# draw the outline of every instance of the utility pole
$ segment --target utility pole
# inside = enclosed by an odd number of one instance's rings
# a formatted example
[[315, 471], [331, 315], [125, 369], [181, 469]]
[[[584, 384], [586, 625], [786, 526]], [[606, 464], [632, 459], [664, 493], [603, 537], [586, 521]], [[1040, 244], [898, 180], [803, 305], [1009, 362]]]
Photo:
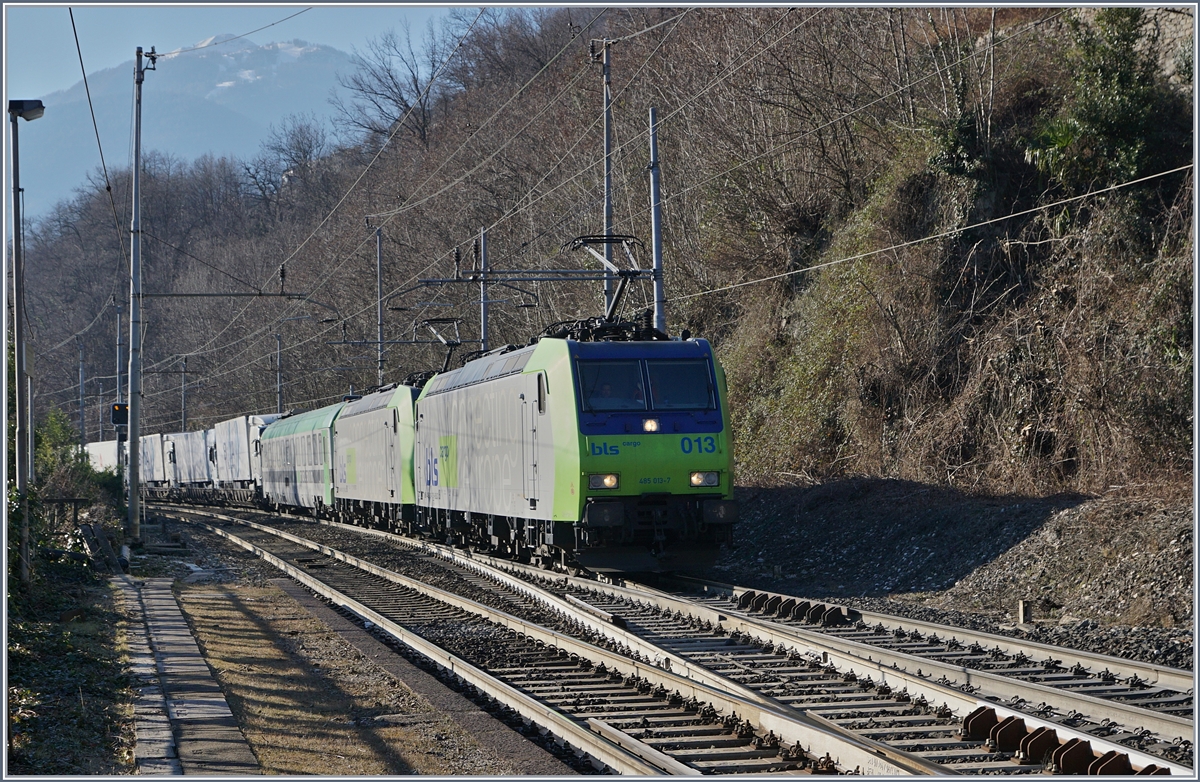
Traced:
[[660, 181], [660, 168], [658, 156], [656, 107], [649, 107], [650, 172], [651, 190], [650, 196], [652, 219], [652, 242], [654, 306], [654, 328], [664, 333], [666, 332], [665, 293], [663, 274], [661, 212]]
[[[613, 229], [612, 158], [612, 102], [610, 68], [610, 56], [611, 42], [604, 39], [602, 56], [604, 113], [603, 118], [604, 148], [604, 234], [606, 239], [611, 237]], [[605, 277], [605, 310], [608, 311], [612, 303], [614, 279], [611, 272], [611, 266], [613, 259], [613, 251], [611, 243], [605, 243], [604, 248], [604, 256], [607, 263]]]
[[282, 415], [283, 411], [282, 383], [281, 366], [282, 338], [280, 334], [274, 335], [277, 342], [277, 414]]
[[187, 421], [186, 412], [186, 386], [187, 360], [184, 356], [182, 360], [181, 379], [181, 431], [186, 432], [187, 430], [186, 425]]
[[15, 440], [17, 488], [21, 504], [21, 520], [19, 550], [21, 582], [28, 586], [31, 580], [29, 533], [28, 484], [32, 473], [33, 450], [32, 419], [32, 382], [27, 370], [24, 331], [24, 265], [20, 200], [18, 137], [18, 117], [24, 117], [28, 122], [41, 117], [45, 111], [42, 102], [37, 100], [10, 100], [7, 107], [11, 122], [13, 210], [14, 344], [16, 369], [15, 378], [17, 399]]
[[86, 444], [85, 405], [85, 379], [84, 356], [82, 341], [81, 337], [77, 335], [77, 341], [79, 356], [79, 423], [80, 445], [81, 449]]
[[157, 57], [153, 46], [148, 56], [150, 63], [148, 68], [143, 69], [143, 48], [137, 46], [135, 68], [135, 118], [132, 190], [131, 251], [131, 277], [129, 398], [129, 523], [131, 540], [136, 544], [140, 542], [140, 412], [142, 392], [141, 375], [141, 339], [142, 335], [141, 312], [140, 185], [142, 88], [145, 70], [154, 70]]
[[27, 405], [26, 416], [26, 447], [27, 481], [30, 485], [36, 481], [36, 466], [34, 457], [35, 451], [35, 420], [34, 411], [35, 407], [32, 377], [32, 372], [27, 368], [25, 381]]
[[377, 383], [381, 388], [384, 383], [384, 349], [383, 326], [383, 295], [382, 272], [382, 238], [381, 227], [377, 227], [375, 231], [377, 250]]
[[121, 350], [123, 345], [122, 332], [121, 312], [122, 308], [121, 304], [116, 304], [117, 320], [116, 318], [117, 331], [116, 354], [116, 403], [120, 404], [123, 400], [122, 396], [121, 377], [122, 360], [121, 359]]
[[484, 352], [489, 351], [489, 342], [487, 284], [486, 280], [488, 264], [487, 253], [487, 242], [486, 229], [481, 227], [479, 238], [480, 278], [480, 288], [481, 302], [480, 306], [481, 320], [480, 332], [481, 348]]

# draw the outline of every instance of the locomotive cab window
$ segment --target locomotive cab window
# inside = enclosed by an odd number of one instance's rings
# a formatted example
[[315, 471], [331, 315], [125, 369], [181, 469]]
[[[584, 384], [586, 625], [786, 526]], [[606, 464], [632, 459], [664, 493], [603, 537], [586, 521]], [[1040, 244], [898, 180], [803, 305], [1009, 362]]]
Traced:
[[655, 410], [707, 410], [715, 407], [709, 362], [704, 360], [646, 360], [649, 379], [652, 405]]
[[647, 409], [640, 362], [636, 360], [625, 361], [613, 360], [578, 361], [578, 374], [583, 410], [590, 412], [600, 412]]
[[544, 373], [539, 372], [537, 376], [537, 408], [539, 414], [545, 414], [546, 410], [546, 397], [547, 393], [546, 380]]

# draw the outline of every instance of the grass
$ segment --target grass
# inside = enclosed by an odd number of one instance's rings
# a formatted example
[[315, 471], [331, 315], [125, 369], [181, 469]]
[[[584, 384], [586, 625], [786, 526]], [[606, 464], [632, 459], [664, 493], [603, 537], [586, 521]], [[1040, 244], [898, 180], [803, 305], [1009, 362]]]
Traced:
[[[28, 592], [10, 585], [8, 635], [8, 770], [10, 774], [64, 775], [133, 773], [132, 686], [123, 655], [124, 619], [106, 580], [77, 563], [39, 563], [35, 581]], [[78, 616], [63, 622], [64, 614], [78, 610]]]

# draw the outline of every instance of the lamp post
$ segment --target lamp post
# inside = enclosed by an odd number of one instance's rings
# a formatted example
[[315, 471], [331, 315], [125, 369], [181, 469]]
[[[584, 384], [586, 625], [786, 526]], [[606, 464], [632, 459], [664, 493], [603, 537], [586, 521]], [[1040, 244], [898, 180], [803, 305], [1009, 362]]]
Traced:
[[20, 240], [21, 226], [18, 141], [18, 116], [30, 122], [44, 115], [44, 104], [39, 100], [9, 100], [8, 107], [11, 123], [12, 153], [13, 208], [14, 342], [16, 366], [17, 405], [16, 414], [16, 461], [17, 487], [21, 502], [20, 556], [20, 579], [27, 585], [30, 581], [29, 532], [27, 481], [32, 454], [29, 445], [27, 412], [30, 404], [29, 385], [27, 378], [24, 332], [24, 264], [22, 244]]

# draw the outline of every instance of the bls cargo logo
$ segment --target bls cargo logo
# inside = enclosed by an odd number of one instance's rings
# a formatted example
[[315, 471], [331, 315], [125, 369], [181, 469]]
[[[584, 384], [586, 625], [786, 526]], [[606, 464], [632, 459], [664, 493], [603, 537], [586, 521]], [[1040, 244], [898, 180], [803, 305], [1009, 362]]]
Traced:
[[436, 451], [431, 447], [426, 447], [425, 460], [425, 486], [443, 486], [447, 488], [457, 488], [458, 481], [456, 436], [452, 435], [439, 438], [439, 445]]
[[594, 456], [614, 456], [619, 455], [619, 447], [614, 445], [610, 445], [606, 443], [603, 444], [591, 443], [591, 454]]

